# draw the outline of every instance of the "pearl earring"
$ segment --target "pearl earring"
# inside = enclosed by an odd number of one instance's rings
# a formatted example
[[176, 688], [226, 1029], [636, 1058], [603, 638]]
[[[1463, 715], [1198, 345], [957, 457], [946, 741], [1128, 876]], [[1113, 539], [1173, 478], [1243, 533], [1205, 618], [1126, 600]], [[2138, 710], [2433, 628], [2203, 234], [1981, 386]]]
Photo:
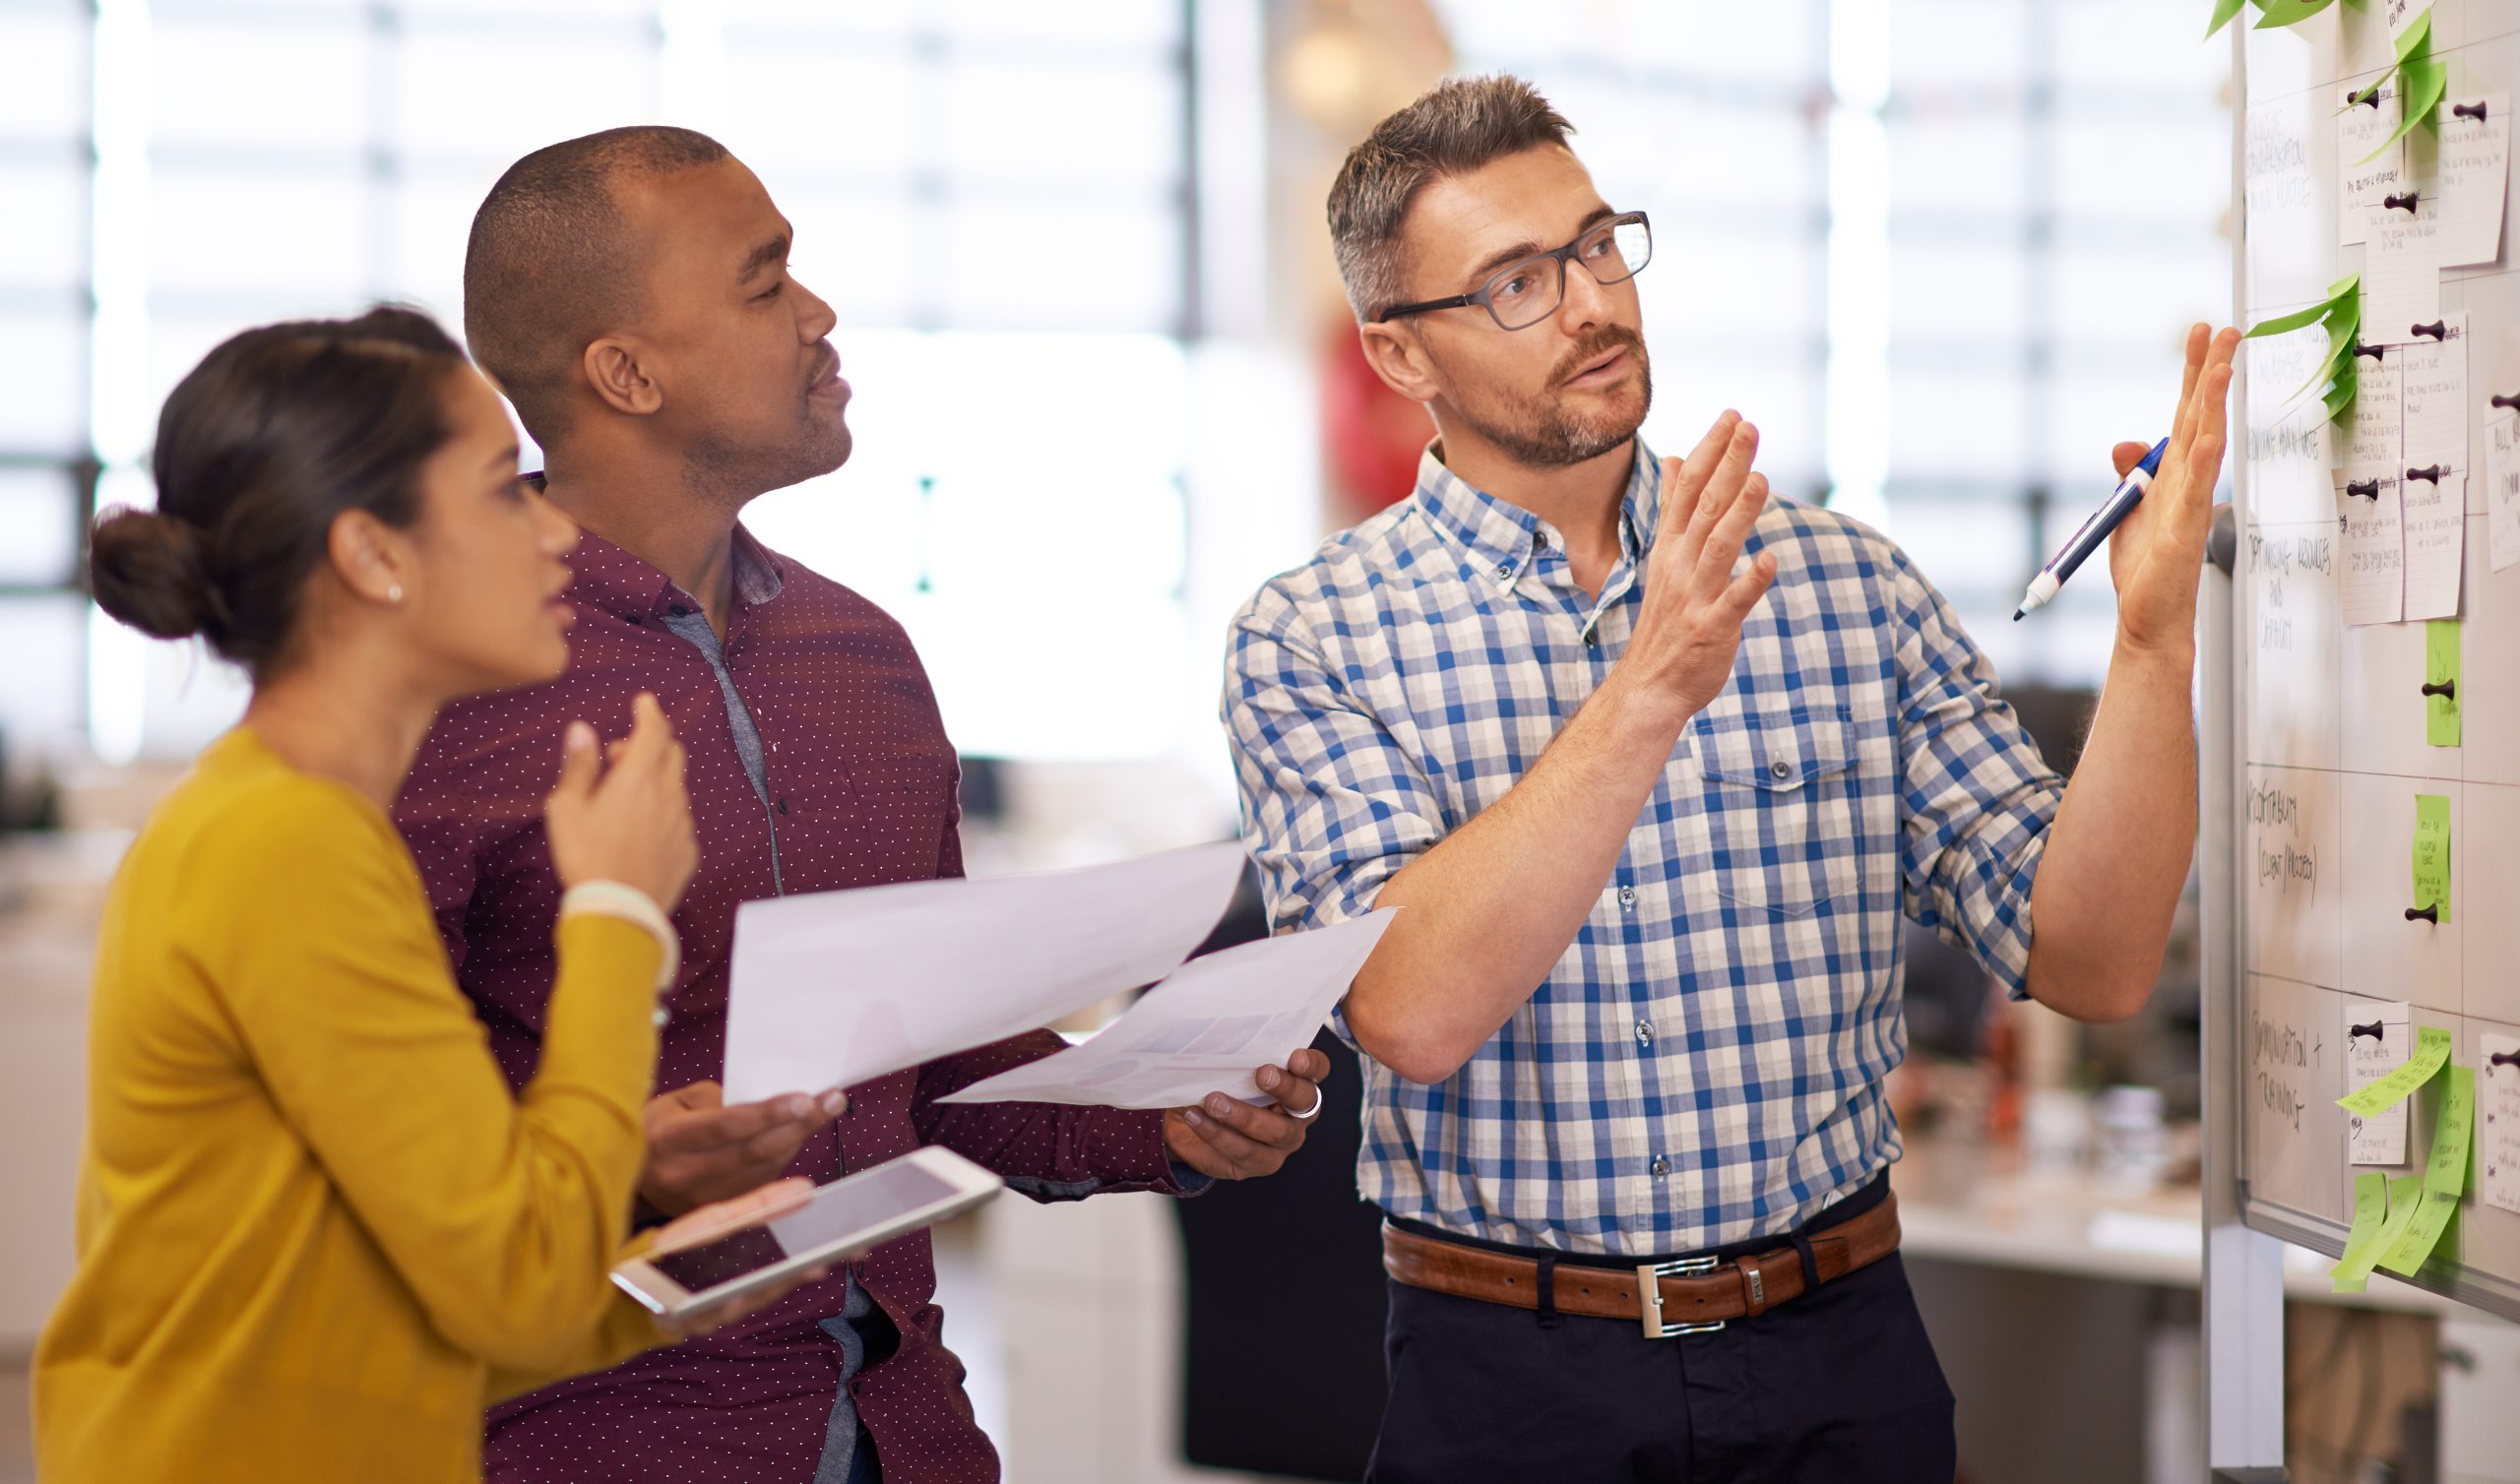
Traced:
[[389, 602], [400, 603], [404, 596], [404, 591], [400, 585], [394, 585], [389, 587], [387, 595]]

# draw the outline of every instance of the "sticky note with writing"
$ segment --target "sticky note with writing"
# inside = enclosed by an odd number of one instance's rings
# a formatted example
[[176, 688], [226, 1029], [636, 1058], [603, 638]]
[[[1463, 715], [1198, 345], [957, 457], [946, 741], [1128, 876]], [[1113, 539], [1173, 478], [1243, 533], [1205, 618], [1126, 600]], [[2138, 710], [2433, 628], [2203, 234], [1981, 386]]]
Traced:
[[[2412, 1011], [2409, 1002], [2374, 1002], [2348, 998], [2342, 1005], [2349, 1089], [2360, 1088], [2385, 1077], [2407, 1061], [2414, 1048]], [[2350, 1162], [2356, 1165], [2402, 1165], [2407, 1157], [2407, 1104], [2402, 1102], [2369, 1117], [2352, 1115], [2349, 1127]]]
[[2414, 909], [2434, 911], [2434, 925], [2447, 925], [2451, 919], [2451, 852], [2449, 799], [2443, 795], [2418, 794], [2416, 798], [2418, 817], [2412, 847]]
[[2454, 1067], [2449, 1070], [2442, 1102], [2435, 1119], [2432, 1146], [2427, 1159], [2417, 1213], [2380, 1258], [2379, 1267], [2403, 1274], [2412, 1274], [2430, 1256], [2456, 1212], [2467, 1183], [2474, 1099], [2474, 1068]]
[[2426, 624], [2426, 681], [2425, 693], [2427, 746], [2461, 746], [2461, 716], [2458, 701], [2461, 642], [2460, 625], [2457, 620], [2433, 620]]
[[2426, 1025], [2418, 1028], [2416, 1050], [2408, 1061], [2380, 1079], [2338, 1099], [2337, 1104], [2350, 1112], [2366, 1118], [2400, 1102], [2415, 1092], [2446, 1064], [2451, 1050], [2451, 1033], [2443, 1027]]
[[2335, 1292], [2363, 1291], [2378, 1252], [2378, 1242], [2385, 1224], [2387, 1211], [2387, 1177], [2375, 1171], [2356, 1176], [2354, 1217], [2342, 1258], [2331, 1269]]
[[2520, 1036], [2488, 1033], [2479, 1037], [2477, 1139], [2478, 1194], [2483, 1203], [2520, 1214]]
[[2379, 1266], [2386, 1255], [2395, 1249], [2419, 1216], [2423, 1203], [2424, 1188], [2422, 1175], [2390, 1176], [2387, 1181], [2387, 1218], [2366, 1256], [2371, 1266]]

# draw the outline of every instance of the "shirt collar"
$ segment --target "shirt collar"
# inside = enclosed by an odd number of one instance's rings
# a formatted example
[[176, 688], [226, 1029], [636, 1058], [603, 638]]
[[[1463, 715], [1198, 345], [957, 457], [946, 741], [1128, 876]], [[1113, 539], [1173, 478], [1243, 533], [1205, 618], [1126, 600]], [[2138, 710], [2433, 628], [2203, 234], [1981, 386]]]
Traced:
[[[696, 599], [681, 590], [660, 568], [590, 531], [582, 530], [579, 541], [566, 558], [574, 574], [567, 595], [574, 600], [618, 617], [641, 620], [659, 620], [697, 607]], [[780, 558], [759, 543], [740, 524], [733, 529], [732, 556], [736, 604], [739, 611], [773, 600], [784, 590], [786, 576]]]
[[[1443, 464], [1440, 437], [1422, 451], [1414, 500], [1433, 526], [1468, 549], [1472, 563], [1510, 591], [1531, 565], [1535, 548], [1544, 531], [1550, 544], [1563, 551], [1563, 534], [1528, 511], [1467, 483]], [[1633, 439], [1634, 459], [1621, 508], [1620, 541], [1628, 562], [1639, 563], [1650, 549], [1659, 515], [1660, 464], [1641, 436]]]

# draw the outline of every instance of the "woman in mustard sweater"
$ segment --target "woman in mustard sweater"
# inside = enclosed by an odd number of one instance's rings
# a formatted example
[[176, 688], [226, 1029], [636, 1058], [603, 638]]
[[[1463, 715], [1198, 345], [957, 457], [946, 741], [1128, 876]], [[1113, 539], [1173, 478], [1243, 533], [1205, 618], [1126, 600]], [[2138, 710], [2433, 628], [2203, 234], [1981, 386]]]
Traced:
[[[555, 677], [566, 661], [568, 522], [518, 479], [517, 445], [502, 405], [445, 334], [421, 314], [383, 308], [354, 320], [268, 326], [225, 341], [177, 387], [163, 410], [154, 457], [158, 511], [108, 515], [93, 536], [93, 589], [107, 613], [160, 638], [200, 634], [255, 679], [245, 721], [207, 749], [139, 834], [109, 894], [94, 979], [76, 1277], [41, 1338], [33, 1371], [37, 1459], [46, 1481], [451, 1481], [476, 1478], [485, 1403], [674, 1338], [607, 1283], [632, 1205], [655, 1050], [656, 986], [669, 977], [676, 945], [666, 916], [697, 863], [678, 746], [651, 698], [606, 763], [584, 722], [552, 740], [556, 790], [542, 803], [563, 898], [555, 929], [560, 967], [536, 1078], [513, 1097], [451, 975], [414, 864], [385, 813], [435, 711], [452, 698]], [[791, 1181], [688, 1218], [661, 1242], [756, 1216], [796, 1192]]]

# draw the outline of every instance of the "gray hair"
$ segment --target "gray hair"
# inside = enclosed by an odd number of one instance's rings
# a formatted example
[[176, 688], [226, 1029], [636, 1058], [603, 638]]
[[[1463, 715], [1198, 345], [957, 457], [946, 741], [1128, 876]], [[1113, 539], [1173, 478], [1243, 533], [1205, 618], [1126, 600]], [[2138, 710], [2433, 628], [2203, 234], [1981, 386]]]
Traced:
[[1535, 148], [1564, 144], [1574, 128], [1528, 82], [1501, 74], [1447, 80], [1380, 122], [1348, 155], [1328, 196], [1328, 218], [1335, 258], [1353, 310], [1361, 324], [1402, 301], [1404, 263], [1402, 232], [1410, 203], [1423, 186], [1448, 176], [1476, 170], [1498, 158]]

